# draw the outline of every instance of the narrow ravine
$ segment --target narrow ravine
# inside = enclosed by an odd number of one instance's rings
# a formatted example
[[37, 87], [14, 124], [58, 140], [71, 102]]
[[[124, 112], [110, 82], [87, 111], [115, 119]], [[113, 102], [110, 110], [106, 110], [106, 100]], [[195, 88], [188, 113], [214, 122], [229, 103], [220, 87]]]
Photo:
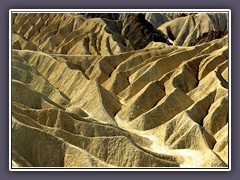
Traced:
[[119, 127], [125, 130], [138, 135], [145, 138], [149, 139], [152, 143], [150, 146], [144, 147], [142, 148], [144, 148], [155, 153], [170, 155], [174, 156], [175, 157], [179, 157], [178, 159], [182, 160], [179, 162], [181, 167], [199, 168], [201, 163], [205, 161], [206, 159], [203, 152], [198, 151], [194, 150], [186, 149], [170, 149], [157, 137], [153, 135], [149, 134], [149, 132], [136, 130], [126, 125], [126, 123], [118, 117], [116, 115], [116, 121]]

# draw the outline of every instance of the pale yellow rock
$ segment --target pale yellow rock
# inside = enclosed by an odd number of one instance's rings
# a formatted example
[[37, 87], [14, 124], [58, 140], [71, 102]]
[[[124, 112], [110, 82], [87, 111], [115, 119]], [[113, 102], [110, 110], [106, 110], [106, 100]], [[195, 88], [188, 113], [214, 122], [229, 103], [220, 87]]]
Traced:
[[[154, 106], [149, 110], [145, 112], [135, 119], [130, 122], [130, 126], [137, 129], [142, 130], [146, 130], [154, 128], [167, 122], [168, 121], [183, 110], [189, 107], [193, 102], [190, 98], [186, 96], [183, 92], [177, 89], [175, 89], [157, 102], [155, 106]], [[184, 101], [184, 103], [181, 102]]]
[[126, 103], [123, 103], [124, 107], [118, 112], [117, 116], [125, 121], [129, 120], [130, 121], [136, 118], [142, 114], [153, 108], [158, 102], [159, 101], [163, 98], [165, 94], [163, 90], [158, 86], [156, 82], [153, 82], [146, 86], [138, 93]]
[[228, 96], [224, 96], [213, 103], [210, 107], [208, 111], [208, 115], [204, 118], [203, 123], [204, 128], [211, 134], [214, 135], [227, 124], [228, 118]]
[[[174, 39], [168, 41], [174, 45], [169, 45], [163, 42], [150, 42], [142, 49], [134, 50], [130, 41], [124, 36], [130, 25], [125, 20], [129, 13], [120, 14], [119, 20], [112, 20], [105, 18], [87, 18], [81, 13], [19, 13], [12, 16], [11, 102], [12, 167], [16, 168], [23, 167], [102, 167], [106, 168], [125, 167], [171, 167], [186, 168], [227, 167], [229, 162], [229, 103], [228, 80], [229, 76], [228, 25], [228, 17], [226, 13], [145, 13], [145, 18], [164, 33]], [[194, 44], [205, 34], [213, 31], [222, 32], [224, 36], [204, 42]]]
[[228, 14], [226, 13], [196, 13], [198, 14], [194, 14], [187, 16], [181, 17], [165, 23], [159, 26], [158, 29], [159, 29], [167, 35], [167, 26], [175, 37], [174, 43], [177, 45], [189, 46], [192, 43], [199, 37], [203, 35], [205, 33], [212, 31], [212, 30], [217, 32], [222, 31], [220, 32], [228, 31]]
[[224, 127], [215, 134], [215, 136], [217, 143], [215, 145], [213, 150], [221, 157], [223, 161], [227, 164], [229, 163], [229, 151], [228, 153], [229, 148], [228, 143], [229, 137], [228, 133], [229, 127], [228, 122]]
[[229, 81], [228, 78], [228, 68], [227, 68], [221, 73], [223, 74], [221, 74], [225, 81], [228, 82]]

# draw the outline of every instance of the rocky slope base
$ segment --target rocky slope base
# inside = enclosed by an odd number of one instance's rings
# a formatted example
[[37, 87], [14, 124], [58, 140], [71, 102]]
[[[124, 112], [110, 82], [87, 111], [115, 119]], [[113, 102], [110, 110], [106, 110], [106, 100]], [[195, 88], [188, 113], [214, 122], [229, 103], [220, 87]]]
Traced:
[[186, 13], [176, 14], [109, 14], [104, 15], [84, 14], [69, 14], [21, 13], [12, 15], [12, 146], [12, 167], [19, 167], [228, 167], [228, 32], [228, 21], [227, 14], [190, 14]]

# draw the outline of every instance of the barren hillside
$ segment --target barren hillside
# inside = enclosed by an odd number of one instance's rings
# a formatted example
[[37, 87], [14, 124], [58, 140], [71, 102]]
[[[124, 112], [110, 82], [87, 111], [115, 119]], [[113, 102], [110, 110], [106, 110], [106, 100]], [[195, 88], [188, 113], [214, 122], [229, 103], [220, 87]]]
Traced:
[[125, 13], [121, 14], [65, 13], [14, 13], [12, 17], [12, 128], [12, 167], [228, 167], [228, 32], [228, 13], [149, 13], [141, 14]]

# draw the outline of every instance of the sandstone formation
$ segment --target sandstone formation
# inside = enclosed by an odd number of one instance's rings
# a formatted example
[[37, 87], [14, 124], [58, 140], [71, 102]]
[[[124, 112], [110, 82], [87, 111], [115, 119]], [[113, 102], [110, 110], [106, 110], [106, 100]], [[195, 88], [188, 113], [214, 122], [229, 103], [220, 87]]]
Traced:
[[12, 160], [12, 167], [100, 167], [104, 168], [125, 167], [179, 167], [199, 168], [218, 167], [228, 167], [229, 102], [228, 91], [228, 13], [147, 13], [143, 14], [129, 13], [120, 14], [116, 13], [101, 14], [87, 13], [54, 13], [17, 13], [12, 15], [12, 59], [11, 63], [12, 83], [12, 113], [11, 126], [12, 140], [11, 144]]

